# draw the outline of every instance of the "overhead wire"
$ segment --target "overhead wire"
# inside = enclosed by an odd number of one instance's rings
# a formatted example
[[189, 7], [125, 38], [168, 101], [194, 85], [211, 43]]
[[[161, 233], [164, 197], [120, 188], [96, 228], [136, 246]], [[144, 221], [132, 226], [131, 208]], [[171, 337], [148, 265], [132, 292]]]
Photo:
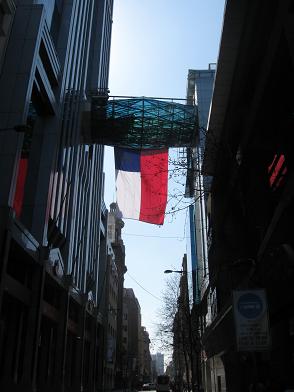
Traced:
[[134, 278], [128, 273], [130, 272], [127, 272], [127, 275], [140, 287], [146, 292], [153, 297], [161, 302], [162, 302], [162, 299], [161, 299], [150, 292], [145, 288]]
[[186, 239], [191, 237], [182, 236], [184, 237], [176, 236], [169, 236], [151, 235], [138, 234], [132, 233], [122, 233], [123, 236], [130, 236], [139, 237], [154, 238], [158, 238], [165, 239], [163, 238], [170, 239], [175, 239], [182, 240]]

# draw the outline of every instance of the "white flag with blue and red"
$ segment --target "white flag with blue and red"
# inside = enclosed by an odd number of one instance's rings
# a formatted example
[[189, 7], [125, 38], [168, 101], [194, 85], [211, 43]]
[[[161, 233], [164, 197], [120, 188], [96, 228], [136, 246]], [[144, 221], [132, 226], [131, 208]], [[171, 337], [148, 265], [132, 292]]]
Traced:
[[168, 149], [158, 150], [140, 150], [120, 148], [115, 148], [116, 190], [117, 204], [123, 218], [129, 218], [159, 225], [163, 225], [167, 199], [168, 177]]

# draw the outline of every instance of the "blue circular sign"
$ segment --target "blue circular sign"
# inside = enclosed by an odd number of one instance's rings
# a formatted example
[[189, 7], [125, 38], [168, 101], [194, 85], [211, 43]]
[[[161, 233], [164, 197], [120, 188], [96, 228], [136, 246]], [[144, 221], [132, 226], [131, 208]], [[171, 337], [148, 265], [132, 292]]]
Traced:
[[240, 314], [244, 317], [249, 319], [253, 319], [258, 317], [262, 314], [263, 310], [263, 303], [261, 299], [258, 295], [251, 293], [246, 293], [239, 297], [237, 304], [238, 310]]

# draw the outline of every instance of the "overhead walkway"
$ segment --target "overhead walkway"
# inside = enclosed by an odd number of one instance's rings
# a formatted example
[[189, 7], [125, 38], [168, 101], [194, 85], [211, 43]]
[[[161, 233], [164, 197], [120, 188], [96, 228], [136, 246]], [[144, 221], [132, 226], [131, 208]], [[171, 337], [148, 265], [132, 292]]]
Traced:
[[136, 149], [158, 149], [172, 147], [188, 147], [195, 146], [197, 141], [198, 127], [197, 110], [196, 106], [183, 104], [184, 100], [164, 98], [108, 96], [107, 94], [100, 94], [91, 96], [91, 101], [88, 109], [84, 112], [82, 130], [83, 138], [86, 143], [92, 143]]

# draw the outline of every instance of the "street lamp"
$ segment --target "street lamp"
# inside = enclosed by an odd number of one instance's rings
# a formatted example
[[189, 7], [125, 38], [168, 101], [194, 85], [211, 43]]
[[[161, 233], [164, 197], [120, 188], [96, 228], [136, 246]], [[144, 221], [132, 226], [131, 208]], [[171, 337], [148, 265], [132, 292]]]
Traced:
[[165, 270], [164, 272], [165, 274], [176, 273], [180, 273], [181, 274], [185, 272], [186, 271], [180, 270], [181, 271], [175, 270]]
[[[192, 323], [191, 314], [190, 310], [189, 303], [185, 303], [181, 310], [180, 314], [183, 315], [183, 310], [185, 311], [184, 315], [187, 323], [187, 328], [189, 343], [189, 348], [188, 348], [190, 359], [191, 381], [192, 392], [196, 392], [196, 379], [199, 385], [199, 379], [198, 372], [199, 371], [193, 368], [196, 364], [198, 370], [197, 363], [197, 359], [198, 358], [194, 358], [193, 346], [192, 329]], [[174, 270], [168, 269], [163, 272], [167, 274], [174, 273], [180, 273], [184, 281], [180, 285], [182, 289], [180, 295], [184, 301], [189, 301], [188, 287], [187, 276], [188, 275], [187, 266], [186, 255], [184, 255], [183, 262], [183, 270]], [[187, 373], [188, 375], [188, 370]], [[196, 363], [195, 360], [196, 359]]]

